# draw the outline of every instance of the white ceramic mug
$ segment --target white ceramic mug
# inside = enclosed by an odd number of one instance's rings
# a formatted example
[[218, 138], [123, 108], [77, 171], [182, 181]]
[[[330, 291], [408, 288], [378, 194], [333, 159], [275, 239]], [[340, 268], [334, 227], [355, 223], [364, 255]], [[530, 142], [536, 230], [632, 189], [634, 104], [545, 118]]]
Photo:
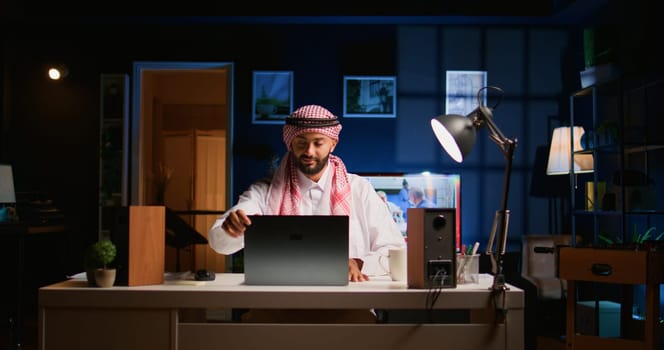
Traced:
[[381, 257], [380, 261], [387, 259], [387, 265], [391, 279], [394, 281], [406, 281], [407, 277], [407, 248], [391, 248], [388, 252], [388, 257]]

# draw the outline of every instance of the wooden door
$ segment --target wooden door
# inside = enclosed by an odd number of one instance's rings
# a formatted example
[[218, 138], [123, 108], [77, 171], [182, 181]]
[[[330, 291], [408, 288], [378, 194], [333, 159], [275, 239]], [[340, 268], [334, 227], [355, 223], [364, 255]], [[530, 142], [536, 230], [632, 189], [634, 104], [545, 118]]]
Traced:
[[[191, 132], [187, 131], [163, 132], [164, 147], [163, 156], [163, 166], [172, 170], [172, 176], [166, 187], [163, 204], [174, 211], [187, 211], [192, 210], [194, 161], [193, 157], [194, 151], [193, 136]], [[172, 247], [166, 247], [166, 271], [181, 271], [194, 270], [194, 252], [192, 247], [188, 247], [180, 249], [179, 254], [179, 267], [177, 267], [178, 251]], [[187, 215], [184, 218], [191, 226]]]
[[[207, 131], [195, 130], [195, 182], [193, 205], [194, 211], [216, 211], [225, 210], [226, 186], [225, 156], [226, 152], [226, 138], [224, 130], [211, 130]], [[197, 267], [204, 268], [220, 272], [225, 272], [225, 256], [218, 254], [207, 245], [196, 245], [195, 250], [195, 263]], [[206, 237], [209, 229], [219, 215], [212, 214], [210, 215], [194, 215], [194, 228]]]
[[[224, 130], [191, 130], [184, 132], [164, 132], [164, 166], [173, 170], [171, 180], [166, 188], [164, 204], [174, 211], [191, 213], [180, 216], [199, 233], [207, 238], [208, 230], [217, 218], [219, 214], [198, 214], [203, 211], [225, 211], [226, 183], [226, 139]], [[215, 252], [207, 245], [197, 245], [180, 250], [180, 271], [195, 270], [203, 268], [225, 273], [226, 257]], [[167, 270], [174, 271], [176, 266], [176, 256], [177, 252], [173, 249], [167, 249]]]

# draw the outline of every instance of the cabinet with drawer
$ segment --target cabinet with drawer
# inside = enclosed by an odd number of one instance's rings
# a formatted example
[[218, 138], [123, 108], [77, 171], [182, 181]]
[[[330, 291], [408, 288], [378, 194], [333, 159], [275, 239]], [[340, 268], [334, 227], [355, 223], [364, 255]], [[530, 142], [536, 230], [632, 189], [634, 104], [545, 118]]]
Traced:
[[[664, 281], [664, 251], [599, 248], [561, 247], [559, 251], [558, 270], [560, 278], [567, 280], [567, 319], [566, 323], [567, 333], [566, 341], [568, 350], [581, 349], [659, 349], [664, 332], [664, 325], [660, 320], [660, 286]], [[619, 336], [607, 337], [600, 333], [586, 334], [583, 329], [605, 329], [601, 323], [610, 321], [601, 318], [602, 306], [608, 302], [602, 300], [586, 301], [579, 301], [577, 294], [578, 284], [586, 282], [601, 284], [614, 284], [620, 286], [621, 292]], [[645, 285], [645, 317], [638, 319], [633, 317], [634, 285]], [[594, 310], [595, 314], [591, 319], [598, 323], [590, 327], [579, 327], [577, 314], [580, 305], [587, 309]]]

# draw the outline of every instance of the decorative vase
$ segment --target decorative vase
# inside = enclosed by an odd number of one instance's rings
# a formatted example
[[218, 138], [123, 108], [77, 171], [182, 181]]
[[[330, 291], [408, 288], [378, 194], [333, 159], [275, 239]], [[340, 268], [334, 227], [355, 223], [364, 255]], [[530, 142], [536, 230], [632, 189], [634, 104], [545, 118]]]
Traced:
[[97, 286], [102, 287], [112, 287], [115, 281], [116, 275], [116, 269], [109, 269], [99, 268], [95, 270], [95, 279]]

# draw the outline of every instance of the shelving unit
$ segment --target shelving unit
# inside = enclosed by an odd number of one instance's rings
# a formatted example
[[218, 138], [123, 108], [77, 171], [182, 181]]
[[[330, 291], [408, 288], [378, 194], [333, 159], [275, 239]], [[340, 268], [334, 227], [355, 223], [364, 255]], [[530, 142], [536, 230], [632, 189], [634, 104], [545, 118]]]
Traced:
[[[594, 172], [589, 174], [575, 174], [573, 168], [570, 173], [572, 216], [572, 234], [582, 233], [585, 245], [600, 246], [607, 242], [603, 237], [617, 243], [628, 243], [634, 234], [635, 226], [638, 233], [644, 233], [648, 228], [660, 226], [658, 233], [664, 229], [664, 202], [655, 200], [663, 194], [663, 187], [655, 182], [658, 177], [663, 175], [664, 147], [664, 136], [657, 128], [657, 119], [664, 118], [664, 114], [657, 104], [664, 96], [664, 80], [636, 85], [615, 81], [602, 86], [592, 86], [574, 93], [570, 98], [571, 124], [584, 126], [587, 136], [586, 149], [572, 153], [572, 157], [584, 154], [592, 154], [594, 158]], [[579, 108], [590, 108], [589, 116], [578, 118]], [[585, 202], [589, 198], [598, 198], [589, 211]], [[593, 193], [586, 192], [586, 183], [592, 183]], [[599, 193], [601, 183], [606, 187], [606, 193]]]
[[110, 234], [110, 225], [113, 208], [127, 205], [128, 130], [129, 116], [129, 77], [125, 74], [102, 74], [100, 80], [100, 132], [99, 136], [100, 144], [99, 173], [99, 238], [107, 238]]
[[[593, 154], [594, 172], [586, 174], [575, 174], [573, 168], [570, 172], [571, 224], [572, 242], [580, 235], [581, 243], [574, 247], [562, 247], [559, 252], [559, 276], [567, 281], [567, 349], [661, 349], [664, 332], [660, 314], [661, 292], [660, 286], [664, 281], [664, 244], [650, 241], [648, 246], [640, 244], [644, 233], [650, 229], [651, 235], [645, 240], [652, 240], [664, 230], [664, 185], [656, 182], [664, 178], [664, 134], [656, 128], [664, 117], [664, 110], [658, 106], [664, 99], [664, 80], [639, 81], [625, 78], [578, 90], [570, 96], [570, 125], [585, 127], [586, 134], [581, 143], [585, 149], [571, 153], [571, 158], [585, 154]], [[615, 304], [620, 304], [618, 323], [619, 334], [607, 336], [598, 333], [602, 322], [610, 322], [599, 306]], [[590, 305], [594, 313], [589, 317], [592, 327], [581, 327], [582, 319], [579, 315], [579, 304]], [[596, 334], [586, 334], [588, 329], [593, 329]]]

